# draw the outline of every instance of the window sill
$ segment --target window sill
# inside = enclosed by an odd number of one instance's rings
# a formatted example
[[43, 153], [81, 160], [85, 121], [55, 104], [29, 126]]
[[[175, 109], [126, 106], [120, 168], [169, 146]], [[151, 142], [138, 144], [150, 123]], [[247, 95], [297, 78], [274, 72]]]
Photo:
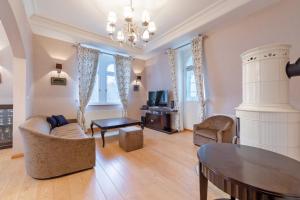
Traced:
[[92, 103], [87, 106], [119, 106], [122, 104], [120, 103]]

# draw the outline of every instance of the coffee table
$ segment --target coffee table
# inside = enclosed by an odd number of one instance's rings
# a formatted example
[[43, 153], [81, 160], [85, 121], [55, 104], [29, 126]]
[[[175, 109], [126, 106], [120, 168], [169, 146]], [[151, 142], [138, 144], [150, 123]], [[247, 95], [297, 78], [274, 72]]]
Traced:
[[104, 136], [107, 131], [107, 130], [112, 129], [124, 127], [129, 126], [138, 125], [142, 127], [143, 130], [144, 128], [144, 127], [142, 123], [140, 121], [128, 118], [109, 118], [111, 119], [106, 119], [92, 120], [91, 123], [90, 127], [92, 132], [92, 136], [94, 135], [94, 131], [93, 127], [96, 126], [101, 129], [101, 135], [102, 139], [103, 147], [105, 147], [105, 138]]
[[300, 199], [300, 162], [285, 156], [276, 153], [253, 147], [229, 144], [207, 144], [202, 146], [198, 151], [200, 188], [200, 200], [207, 200], [207, 188], [208, 180], [225, 192], [231, 196], [231, 200], [237, 198], [241, 200], [247, 199]]

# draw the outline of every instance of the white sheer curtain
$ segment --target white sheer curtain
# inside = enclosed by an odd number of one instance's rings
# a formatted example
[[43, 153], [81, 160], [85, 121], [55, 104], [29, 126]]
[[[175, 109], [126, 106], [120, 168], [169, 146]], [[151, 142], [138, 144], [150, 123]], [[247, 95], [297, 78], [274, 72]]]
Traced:
[[204, 96], [205, 89], [204, 86], [204, 72], [203, 74], [204, 67], [203, 62], [204, 58], [203, 47], [203, 36], [196, 36], [192, 41], [192, 52], [194, 67], [195, 80], [196, 84], [197, 93], [199, 101], [201, 107], [200, 116], [201, 121], [203, 121], [206, 117], [206, 108]]
[[123, 116], [126, 117], [127, 115], [128, 102], [128, 98], [130, 86], [131, 77], [132, 59], [131, 57], [123, 57], [125, 56], [116, 55], [115, 57], [116, 73], [116, 77], [118, 88], [120, 98], [123, 108]]
[[182, 96], [182, 71], [177, 62], [178, 62], [177, 56], [176, 55], [176, 51], [173, 49], [168, 49], [167, 53], [168, 55], [169, 64], [171, 73], [172, 87], [173, 93], [173, 97], [175, 105], [174, 106], [177, 111], [178, 109], [178, 111], [175, 116], [175, 126], [178, 131], [182, 131], [183, 129], [183, 113]]
[[77, 50], [77, 66], [78, 70], [79, 90], [79, 101], [78, 116], [77, 116], [79, 124], [81, 125], [84, 130], [86, 130], [85, 123], [85, 110], [91, 97], [95, 81], [97, 70], [99, 55], [100, 51], [92, 49], [83, 47], [78, 45]]

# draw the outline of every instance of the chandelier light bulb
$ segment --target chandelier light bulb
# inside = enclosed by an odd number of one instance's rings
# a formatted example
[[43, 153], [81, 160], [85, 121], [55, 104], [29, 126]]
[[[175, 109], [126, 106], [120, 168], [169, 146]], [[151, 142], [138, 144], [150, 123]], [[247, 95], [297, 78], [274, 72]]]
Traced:
[[148, 29], [151, 35], [153, 35], [154, 34], [156, 30], [156, 26], [154, 22], [153, 21], [149, 23]]
[[137, 34], [135, 33], [133, 33], [133, 41], [135, 44], [138, 40]]
[[133, 10], [130, 6], [126, 6], [124, 9], [124, 17], [127, 22], [131, 22], [133, 18]]
[[118, 31], [117, 35], [117, 39], [119, 42], [123, 42], [125, 38], [124, 35], [124, 34], [121, 30], [119, 31]]
[[150, 38], [150, 34], [148, 30], [145, 30], [142, 36], [143, 41], [148, 42]]
[[115, 26], [114, 26], [109, 23], [108, 22], [106, 29], [110, 36], [111, 35], [115, 32]]
[[148, 11], [146, 9], [144, 12], [143, 10], [142, 19], [142, 25], [144, 26], [148, 26], [148, 25], [150, 21], [150, 15]]
[[109, 12], [108, 17], [108, 22], [111, 24], [116, 24], [117, 20], [117, 17], [115, 12]]

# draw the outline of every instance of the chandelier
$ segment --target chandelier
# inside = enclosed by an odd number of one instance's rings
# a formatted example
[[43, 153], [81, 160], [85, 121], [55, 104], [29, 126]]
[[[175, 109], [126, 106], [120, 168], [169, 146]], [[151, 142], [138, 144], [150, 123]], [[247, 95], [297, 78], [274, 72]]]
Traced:
[[[143, 11], [141, 18], [141, 26], [139, 26], [136, 22], [135, 23], [133, 18], [134, 16], [134, 11], [132, 3], [132, 0], [130, 0], [130, 6], [128, 6], [124, 7], [124, 23], [123, 27], [117, 28], [117, 16], [115, 12], [109, 12], [108, 16], [108, 20], [106, 28], [107, 31], [112, 40], [117, 40], [120, 44], [125, 43], [134, 46], [136, 45], [139, 40], [143, 41], [145, 45], [155, 33], [156, 29], [156, 26], [154, 22], [150, 20], [150, 16], [148, 11]], [[116, 36], [115, 34], [116, 31]]]

